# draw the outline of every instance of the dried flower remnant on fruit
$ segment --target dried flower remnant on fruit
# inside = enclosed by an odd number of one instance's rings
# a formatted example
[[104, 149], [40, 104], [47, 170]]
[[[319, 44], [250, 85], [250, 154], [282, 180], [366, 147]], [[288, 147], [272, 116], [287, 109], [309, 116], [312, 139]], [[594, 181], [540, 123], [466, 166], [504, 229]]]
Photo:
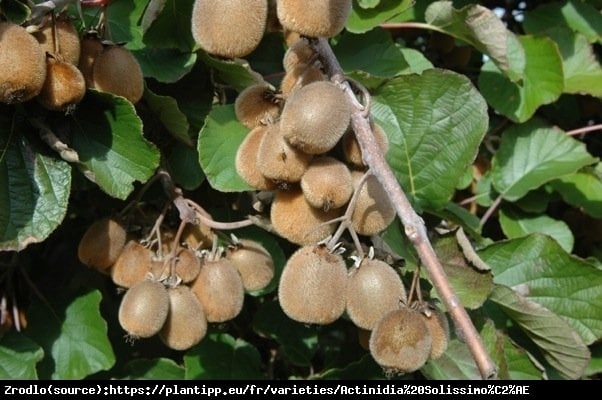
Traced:
[[154, 281], [146, 280], [135, 285], [126, 292], [121, 302], [118, 314], [119, 323], [128, 334], [135, 338], [148, 338], [158, 333], [165, 323], [169, 309], [169, 296], [165, 287], [161, 283]]
[[333, 37], [342, 31], [347, 19], [351, 12], [352, 4], [352, 0], [307, 0], [303, 1], [295, 0], [278, 0], [277, 5], [277, 12], [278, 18], [285, 29], [300, 33], [302, 35], [313, 37]]

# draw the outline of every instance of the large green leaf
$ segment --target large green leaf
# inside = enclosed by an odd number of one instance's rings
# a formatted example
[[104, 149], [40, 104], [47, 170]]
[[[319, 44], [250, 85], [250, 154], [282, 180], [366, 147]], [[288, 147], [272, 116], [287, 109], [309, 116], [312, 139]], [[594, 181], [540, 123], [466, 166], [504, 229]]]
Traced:
[[492, 161], [492, 175], [494, 188], [507, 200], [516, 201], [532, 190], [556, 178], [575, 172], [582, 167], [598, 161], [588, 153], [584, 144], [567, 135], [558, 128], [546, 126], [544, 122], [537, 120], [532, 120], [525, 124], [516, 125], [508, 129], [503, 133], [499, 149]]
[[173, 137], [187, 145], [192, 147], [194, 144], [191, 136], [190, 127], [185, 114], [181, 112], [175, 99], [169, 96], [161, 96], [154, 93], [147, 88], [144, 93], [144, 98], [148, 106], [153, 113], [161, 122], [167, 130]]
[[191, 30], [191, 20], [192, 6], [195, 0], [166, 0], [160, 12], [145, 31], [143, 39], [147, 46], [157, 48], [174, 48], [184, 52], [191, 51], [195, 45]]
[[60, 225], [66, 215], [71, 186], [71, 166], [63, 160], [41, 154], [25, 134], [29, 129], [19, 115], [8, 112], [9, 109], [0, 107], [0, 250], [22, 250], [30, 244], [42, 242]]
[[421, 76], [409, 75], [396, 77], [380, 88], [374, 96], [372, 115], [388, 134], [390, 143], [387, 159], [402, 187], [419, 205], [435, 209], [442, 208], [450, 200], [463, 173], [473, 161], [488, 124], [487, 106], [484, 100], [467, 78], [450, 71], [434, 69], [424, 71]]
[[179, 80], [192, 70], [197, 60], [197, 54], [189, 52], [185, 53], [175, 49], [165, 49], [144, 48], [132, 50], [132, 53], [136, 58], [140, 65], [144, 76], [153, 78], [160, 82], [173, 83]]
[[163, 358], [159, 358], [155, 359], [135, 359], [128, 363], [125, 367], [127, 374], [126, 379], [140, 379], [153, 380], [184, 379], [185, 375], [185, 371], [184, 368], [171, 359]]
[[428, 379], [435, 380], [477, 380], [482, 378], [472, 355], [466, 344], [454, 337], [450, 342], [446, 351], [442, 356], [435, 360], [429, 360], [420, 370]]
[[152, 176], [159, 163], [160, 154], [157, 148], [145, 139], [142, 134], [142, 123], [132, 104], [123, 98], [104, 93], [89, 91], [70, 121], [72, 136], [72, 146], [78, 153], [86, 176], [101, 187], [103, 191], [116, 198], [126, 199], [133, 189], [133, 182], [138, 181], [144, 182]]
[[[106, 8], [108, 29], [110, 32], [111, 40], [116, 43], [127, 43], [126, 47], [132, 50], [144, 47], [142, 39], [143, 32], [140, 28], [140, 23], [147, 5], [147, 1], [111, 1]], [[86, 9], [91, 18], [88, 21], [88, 26], [97, 26], [99, 14], [97, 7], [92, 7]]]
[[602, 218], [602, 178], [596, 174], [590, 171], [580, 171], [574, 174], [564, 176], [551, 182], [551, 186], [562, 196], [563, 200], [570, 204], [583, 209], [584, 212], [596, 218]]
[[556, 101], [564, 90], [564, 80], [562, 62], [558, 47], [555, 42], [546, 37], [522, 36], [518, 38], [525, 52], [526, 62], [522, 79], [517, 82], [513, 82], [501, 72], [494, 62], [490, 60], [484, 64], [478, 81], [479, 87], [483, 95], [496, 111], [517, 122], [524, 122], [531, 118], [537, 109], [542, 105]]
[[346, 29], [351, 32], [358, 33], [362, 33], [370, 30], [382, 23], [390, 21], [405, 11], [412, 7], [412, 1], [408, 0], [382, 0], [376, 5], [372, 3], [372, 7], [362, 7], [354, 2], [352, 11], [346, 23]]
[[38, 378], [36, 367], [37, 363], [44, 357], [44, 352], [42, 348], [22, 334], [13, 331], [3, 335], [0, 339], [0, 379], [4, 380], [25, 379], [31, 380]]
[[225, 84], [230, 86], [239, 92], [251, 85], [258, 83], [263, 82], [263, 77], [252, 69], [248, 63], [244, 59], [228, 60], [220, 60], [209, 55], [203, 50], [197, 50], [198, 58], [208, 66], [215, 70], [215, 76], [221, 80]]
[[541, 350], [546, 361], [568, 379], [577, 379], [581, 378], [590, 360], [590, 354], [588, 349], [574, 329], [563, 320], [549, 310], [537, 303], [519, 295], [511, 289], [505, 286], [497, 285], [492, 292], [490, 300], [498, 305], [509, 317], [513, 319]]
[[212, 187], [223, 192], [230, 192], [247, 191], [253, 189], [237, 174], [235, 166], [235, 158], [237, 150], [249, 131], [236, 118], [233, 104], [229, 105], [216, 106], [209, 114], [199, 135], [198, 148], [200, 163]]
[[253, 345], [241, 339], [237, 339], [226, 333], [217, 333], [207, 335], [199, 344], [187, 352], [184, 357], [185, 379], [201, 379], [205, 380], [226, 379], [262, 379], [260, 353]]
[[374, 361], [373, 357], [369, 354], [366, 354], [358, 360], [347, 364], [343, 367], [337, 368], [331, 368], [326, 370], [315, 377], [316, 379], [331, 380], [381, 380], [383, 377], [383, 368]]
[[182, 143], [176, 143], [165, 157], [164, 164], [176, 184], [186, 190], [194, 190], [198, 188], [204, 180], [205, 176], [199, 162], [199, 156], [196, 148], [192, 148]]
[[590, 344], [602, 337], [602, 272], [584, 261], [565, 252], [556, 241], [547, 236], [539, 234], [533, 234], [529, 236], [494, 244], [480, 251], [479, 255], [492, 269], [495, 283], [514, 288], [525, 295], [530, 300], [542, 305], [568, 322], [581, 336], [586, 343]]

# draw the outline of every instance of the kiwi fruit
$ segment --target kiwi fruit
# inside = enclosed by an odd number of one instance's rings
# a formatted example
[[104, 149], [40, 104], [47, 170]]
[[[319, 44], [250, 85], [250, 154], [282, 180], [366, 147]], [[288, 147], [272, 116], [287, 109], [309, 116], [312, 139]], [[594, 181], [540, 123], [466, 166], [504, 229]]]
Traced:
[[86, 87], [90, 88], [94, 86], [93, 75], [93, 67], [96, 59], [104, 50], [104, 46], [100, 37], [94, 32], [90, 32], [85, 34], [80, 43], [81, 48], [78, 66], [84, 77], [86, 83]]
[[413, 372], [421, 368], [429, 358], [432, 344], [432, 338], [420, 312], [406, 307], [402, 307], [388, 313], [380, 319], [372, 331], [369, 343], [370, 352], [375, 361], [384, 368], [387, 372], [400, 374]]
[[[347, 131], [341, 140], [343, 153], [345, 160], [355, 168], [365, 168], [366, 164], [364, 162], [362, 152], [354, 133], [351, 131]], [[387, 153], [389, 145], [388, 137], [380, 125], [376, 123], [372, 122], [371, 125], [374, 138], [383, 155]]]
[[[357, 197], [357, 201], [351, 217], [352, 226], [358, 234], [370, 236], [380, 233], [394, 220], [396, 213], [383, 187], [374, 175], [370, 175], [363, 184]], [[351, 172], [355, 190], [357, 188], [365, 172], [357, 171]]]
[[281, 82], [280, 87], [281, 94], [283, 99], [288, 99], [291, 95], [293, 93], [299, 89], [311, 83], [319, 81], [325, 81], [327, 77], [321, 69], [321, 63], [317, 62], [309, 64], [299, 64], [293, 67], [290, 71], [286, 72]]
[[33, 34], [39, 43], [44, 52], [57, 56], [61, 56], [63, 60], [74, 65], [78, 65], [81, 51], [81, 44], [79, 35], [71, 19], [67, 16], [58, 16], [55, 20], [56, 35], [58, 40], [58, 54], [56, 50], [53, 32], [53, 24], [51, 20], [40, 30]]
[[402, 282], [396, 271], [384, 261], [375, 259], [363, 259], [358, 267], [350, 271], [346, 294], [346, 311], [353, 323], [357, 326], [371, 331], [380, 319], [387, 313], [400, 307], [400, 302], [406, 302], [406, 292]]
[[325, 325], [336, 321], [345, 312], [345, 290], [347, 282], [347, 270], [342, 255], [331, 253], [325, 245], [310, 245], [301, 247], [290, 257], [285, 265], [279, 282], [278, 297], [280, 305], [287, 316], [296, 321], [304, 323]]
[[271, 207], [270, 214], [272, 226], [276, 233], [293, 243], [300, 245], [306, 245], [315, 244], [324, 239], [333, 233], [335, 228], [334, 224], [323, 224], [337, 217], [341, 214], [340, 209], [333, 209], [326, 211], [311, 206], [304, 197], [302, 190], [296, 187], [288, 190], [283, 190], [276, 192]]
[[71, 111], [83, 98], [86, 92], [86, 87], [84, 77], [78, 68], [72, 63], [48, 56], [47, 61], [47, 70], [46, 79], [42, 89], [37, 98], [39, 102], [44, 108], [54, 111]]
[[240, 239], [237, 243], [228, 247], [225, 257], [236, 267], [242, 279], [243, 286], [246, 291], [256, 291], [264, 289], [272, 280], [274, 276], [274, 262], [269, 252], [259, 243], [255, 241], [246, 239]]
[[241, 312], [244, 301], [244, 289], [241, 277], [236, 268], [231, 261], [225, 258], [221, 258], [217, 260], [201, 260], [201, 270], [197, 278], [191, 285], [191, 289], [197, 297], [202, 305], [208, 322], [224, 322], [234, 318]]
[[211, 248], [213, 241], [213, 233], [210, 227], [202, 223], [196, 224], [187, 224], [184, 229], [182, 233], [181, 238], [182, 242], [186, 243], [189, 248], [194, 249]]
[[165, 322], [159, 333], [159, 337], [163, 343], [171, 349], [180, 351], [187, 350], [201, 341], [207, 333], [207, 321], [201, 304], [188, 286], [182, 285], [173, 287], [167, 289], [169, 300], [169, 311]]
[[277, 97], [275, 91], [267, 84], [261, 83], [249, 86], [239, 93], [235, 101], [235, 114], [238, 120], [247, 128], [252, 129], [260, 124], [266, 125], [277, 120], [280, 113], [280, 102]]
[[277, 3], [277, 16], [283, 28], [293, 31], [305, 36], [314, 37], [333, 37], [342, 31], [352, 8], [352, 0], [308, 0], [304, 1], [292, 0], [279, 0]]
[[327, 156], [323, 156], [314, 158], [301, 179], [300, 186], [307, 201], [311, 206], [322, 209], [325, 211], [342, 207], [348, 202], [352, 195], [354, 189], [350, 171], [344, 163], [335, 158]]
[[141, 68], [138, 62], [132, 53], [127, 49], [119, 45], [110, 45], [104, 47], [103, 52], [98, 55], [94, 61], [92, 77], [94, 89], [124, 97], [132, 103], [137, 103], [142, 97], [144, 90], [144, 80]]
[[297, 66], [301, 64], [306, 65], [313, 63], [316, 58], [316, 53], [309, 43], [308, 39], [302, 38], [288, 48], [285, 53], [282, 61], [285, 72], [289, 72]]
[[431, 306], [429, 305], [425, 312], [421, 313], [423, 320], [429, 331], [432, 338], [432, 345], [430, 355], [430, 359], [438, 359], [447, 349], [450, 338], [450, 329], [448, 320], [443, 312], [435, 306]]
[[168, 293], [164, 285], [156, 281], [146, 280], [136, 284], [126, 292], [121, 302], [118, 313], [118, 320], [123, 329], [130, 335], [135, 338], [148, 338], [158, 333], [164, 325], [168, 314], [170, 301]]
[[244, 181], [256, 190], [266, 190], [270, 191], [275, 189], [277, 185], [274, 181], [265, 177], [258, 168], [258, 157], [260, 145], [268, 131], [268, 126], [260, 125], [250, 131], [238, 148], [235, 159], [235, 167], [237, 172]]
[[195, 280], [200, 272], [200, 259], [196, 255], [194, 251], [188, 248], [180, 247], [177, 251], [176, 255], [175, 270], [176, 275], [181, 279], [183, 283], [190, 283]]
[[0, 102], [10, 104], [23, 102], [34, 98], [42, 89], [46, 76], [46, 56], [37, 40], [22, 27], [11, 22], [0, 22]]
[[219, 1], [209, 0], [195, 0], [192, 11], [191, 22], [192, 36], [202, 49], [211, 54], [226, 58], [237, 58], [246, 56], [258, 46], [265, 32], [268, 12], [268, 0], [223, 0]]
[[79, 243], [78, 248], [78, 258], [85, 265], [103, 270], [107, 269], [113, 265], [122, 251], [126, 243], [127, 235], [125, 228], [117, 219], [110, 217], [106, 217], [96, 221], [87, 229]]
[[317, 81], [309, 84], [293, 92], [288, 98], [281, 114], [280, 125], [281, 134], [292, 146], [310, 154], [320, 154], [328, 152], [336, 145], [349, 126], [351, 114], [351, 105], [345, 93], [334, 84], [328, 81]]
[[[152, 272], [152, 260], [154, 255], [153, 251], [134, 240], [129, 240], [123, 249], [112, 267], [110, 272], [112, 280], [116, 285], [127, 288], [130, 288], [136, 284], [147, 279], [147, 274]], [[157, 275], [155, 278], [159, 278]]]

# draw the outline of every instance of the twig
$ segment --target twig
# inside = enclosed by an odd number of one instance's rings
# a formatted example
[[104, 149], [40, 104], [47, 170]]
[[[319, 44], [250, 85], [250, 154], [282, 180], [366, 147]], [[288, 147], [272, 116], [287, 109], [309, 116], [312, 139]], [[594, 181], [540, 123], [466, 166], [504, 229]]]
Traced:
[[480, 225], [483, 226], [498, 208], [502, 200], [503, 200], [502, 195], [499, 195], [490, 206], [487, 210], [483, 216], [480, 221]]
[[581, 134], [599, 130], [602, 131], [602, 124], [596, 124], [598, 125], [593, 125], [573, 130], [569, 131], [565, 133], [570, 136], [575, 136]]
[[[428, 272], [432, 283], [469, 348], [483, 379], [490, 379], [496, 377], [496, 368], [488, 354], [480, 337], [469, 316], [457, 297], [428, 238], [426, 228], [423, 221], [414, 210], [385, 159], [382, 152], [374, 139], [368, 118], [362, 115], [363, 110], [355, 108], [351, 117], [351, 123], [362, 152], [365, 162], [388, 194], [404, 227], [405, 233], [415, 248], [424, 266]], [[329, 76], [341, 84], [346, 84], [343, 72], [330, 46], [325, 38], [318, 38], [313, 45], [321, 57], [325, 68]], [[351, 97], [351, 90], [347, 91]]]

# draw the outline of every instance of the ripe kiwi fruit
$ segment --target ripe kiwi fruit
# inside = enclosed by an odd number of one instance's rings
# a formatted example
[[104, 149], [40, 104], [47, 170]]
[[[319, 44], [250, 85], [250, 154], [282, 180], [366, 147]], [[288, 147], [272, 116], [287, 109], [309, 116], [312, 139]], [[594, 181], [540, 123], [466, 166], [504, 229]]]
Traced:
[[320, 154], [325, 153], [333, 148], [346, 131], [350, 123], [351, 111], [351, 105], [345, 93], [334, 84], [328, 81], [317, 81], [302, 87], [291, 94], [288, 98], [281, 114], [280, 129], [284, 138], [293, 146], [307, 153], [314, 154]]
[[289, 190], [281, 190], [276, 193], [271, 206], [270, 215], [273, 228], [276, 233], [293, 243], [300, 245], [306, 245], [315, 244], [324, 239], [333, 233], [335, 228], [334, 224], [322, 224], [333, 219], [340, 215], [340, 209], [333, 209], [326, 211], [311, 206], [305, 198], [302, 191], [298, 188], [292, 188]]
[[449, 343], [450, 337], [449, 323], [444, 313], [440, 309], [435, 306], [428, 306], [426, 312], [422, 312], [421, 314], [432, 338], [432, 345], [430, 355], [430, 359], [437, 359], [446, 351]]
[[204, 337], [207, 331], [207, 321], [201, 304], [188, 286], [182, 285], [173, 287], [167, 289], [169, 300], [169, 311], [165, 322], [159, 333], [159, 337], [163, 343], [173, 350], [187, 350], [201, 341]]
[[353, 184], [350, 171], [344, 163], [335, 158], [327, 156], [314, 158], [301, 179], [300, 185], [306, 200], [312, 206], [326, 211], [344, 206], [349, 200], [353, 193]]
[[376, 325], [372, 331], [369, 344], [370, 352], [376, 362], [389, 372], [404, 374], [418, 370], [425, 364], [429, 357], [432, 344], [432, 337], [419, 311], [405, 307], [388, 312]]
[[285, 265], [279, 282], [278, 297], [281, 306], [286, 315], [295, 321], [312, 324], [329, 324], [341, 317], [345, 310], [345, 290], [347, 282], [347, 270], [342, 255], [331, 253], [325, 245], [310, 245], [301, 247], [291, 256]]
[[81, 48], [78, 66], [84, 77], [86, 83], [86, 87], [90, 88], [94, 86], [93, 77], [93, 67], [96, 59], [104, 50], [104, 46], [100, 37], [94, 32], [90, 32], [85, 34], [81, 41]]
[[202, 49], [211, 54], [227, 58], [233, 58], [244, 57], [253, 51], [259, 44], [265, 31], [268, 12], [268, 0], [223, 0], [219, 1], [209, 0], [195, 0], [192, 11], [191, 22], [192, 36]]
[[258, 156], [261, 143], [268, 131], [268, 127], [264, 125], [259, 125], [250, 131], [238, 148], [235, 159], [235, 163], [236, 171], [245, 182], [257, 190], [274, 190], [277, 186], [274, 181], [265, 177], [259, 169], [258, 162]]
[[64, 61], [68, 62], [74, 65], [78, 65], [81, 49], [81, 44], [79, 35], [71, 19], [65, 15], [56, 17], [55, 23], [56, 33], [58, 41], [58, 53], [57, 55], [53, 31], [53, 24], [51, 20], [40, 30], [33, 34], [39, 43], [45, 53], [49, 53], [56, 56], [60, 55]]
[[[359, 168], [364, 168], [367, 166], [364, 162], [360, 147], [355, 135], [352, 131], [347, 131], [342, 140], [342, 148], [345, 160], [354, 167]], [[372, 122], [371, 125], [375, 140], [383, 155], [387, 153], [389, 145], [388, 137], [380, 125], [376, 123]]]
[[190, 283], [195, 280], [200, 272], [200, 261], [193, 250], [185, 247], [181, 247], [177, 251], [175, 267], [175, 272], [177, 276], [181, 279], [183, 283]]
[[280, 89], [283, 99], [287, 99], [297, 90], [314, 82], [321, 81], [325, 81], [327, 77], [321, 69], [321, 63], [316, 61], [310, 64], [299, 64], [295, 66], [289, 71], [285, 73], [280, 85]]
[[136, 284], [127, 291], [121, 302], [118, 313], [118, 318], [121, 326], [131, 336], [137, 338], [148, 338], [158, 333], [164, 325], [168, 314], [170, 302], [168, 293], [164, 285], [156, 281], [146, 280]]
[[235, 114], [238, 120], [247, 128], [252, 129], [260, 124], [266, 125], [277, 120], [280, 113], [280, 102], [277, 97], [275, 92], [268, 84], [262, 83], [249, 86], [239, 93], [235, 101]]
[[309, 43], [307, 39], [301, 38], [288, 48], [285, 53], [283, 59], [283, 66], [285, 72], [289, 72], [295, 67], [301, 64], [307, 65], [312, 63], [316, 58], [316, 53]]
[[236, 243], [228, 247], [225, 257], [230, 260], [237, 269], [242, 279], [243, 287], [248, 291], [256, 291], [264, 289], [270, 283], [274, 276], [274, 262], [269, 252], [259, 243], [255, 241], [246, 239], [241, 239]]
[[208, 322], [223, 322], [234, 318], [239, 314], [242, 309], [244, 298], [244, 289], [241, 277], [236, 268], [231, 261], [225, 258], [221, 258], [217, 260], [208, 260], [206, 259], [201, 261], [201, 270], [197, 278], [191, 285], [191, 289], [197, 297], [202, 305]]
[[350, 271], [346, 294], [346, 311], [353, 323], [357, 326], [371, 331], [381, 318], [387, 313], [400, 307], [400, 302], [406, 302], [406, 292], [400, 277], [393, 268], [382, 260], [372, 259], [363, 259], [360, 266]]
[[127, 234], [125, 228], [117, 219], [110, 217], [106, 217], [96, 221], [87, 229], [79, 243], [78, 250], [78, 258], [83, 264], [103, 270], [109, 268], [114, 264], [124, 247], [126, 242]]
[[[394, 220], [396, 213], [384, 189], [381, 184], [374, 175], [370, 175], [363, 184], [358, 195], [356, 204], [352, 214], [351, 220], [353, 227], [358, 234], [370, 236], [377, 234], [387, 228], [390, 223]], [[352, 178], [356, 189], [365, 172], [357, 171], [352, 171]]]
[[304, 1], [292, 0], [279, 0], [277, 3], [277, 14], [282, 26], [286, 29], [300, 33], [302, 35], [312, 37], [333, 37], [342, 31], [352, 8], [352, 0], [308, 0]]
[[46, 56], [37, 40], [22, 27], [11, 22], [0, 22], [0, 102], [11, 104], [23, 102], [32, 99], [42, 90], [46, 76]]
[[137, 103], [142, 97], [144, 90], [144, 79], [140, 65], [132, 53], [127, 49], [119, 45], [110, 45], [104, 47], [103, 52], [96, 57], [93, 66], [93, 87], [97, 90], [110, 93], [124, 97], [133, 103]]
[[[147, 274], [152, 271], [152, 260], [154, 255], [153, 251], [134, 240], [129, 240], [121, 252], [111, 269], [111, 277], [114, 283], [119, 286], [129, 288], [147, 279]], [[155, 278], [159, 278], [157, 275]]]
[[45, 109], [56, 111], [71, 111], [84, 97], [86, 90], [85, 80], [81, 72], [75, 65], [71, 63], [52, 56], [48, 56], [47, 61], [47, 70], [46, 79], [42, 90], [36, 98]]

